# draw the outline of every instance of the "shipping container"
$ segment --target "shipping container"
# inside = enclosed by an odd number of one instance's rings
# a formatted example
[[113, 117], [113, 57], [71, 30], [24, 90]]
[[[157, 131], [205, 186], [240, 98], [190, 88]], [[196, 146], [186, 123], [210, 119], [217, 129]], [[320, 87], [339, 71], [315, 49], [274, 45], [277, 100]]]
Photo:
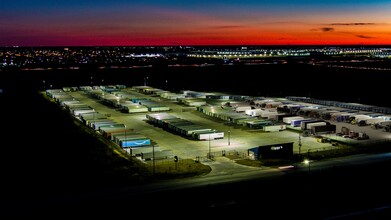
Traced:
[[286, 130], [286, 125], [284, 124], [280, 124], [282, 125], [271, 125], [265, 126], [263, 127], [263, 131], [267, 132], [278, 131]]
[[199, 131], [209, 131], [213, 130], [211, 128], [207, 128], [201, 125], [195, 125], [197, 124], [192, 125], [178, 126], [177, 126], [175, 130], [182, 134], [187, 136], [191, 136], [194, 132]]
[[312, 123], [320, 122], [324, 122], [324, 120], [323, 120], [311, 119], [313, 120], [303, 121], [300, 123], [301, 130], [306, 130], [307, 128], [307, 124]]
[[111, 126], [107, 127], [101, 127], [99, 128], [99, 132], [105, 137], [109, 139], [111, 139], [111, 135], [114, 133], [118, 133], [127, 131], [131, 132], [132, 130], [133, 129], [128, 129], [124, 126]]
[[306, 121], [310, 121], [314, 119], [298, 119], [296, 120], [292, 120], [290, 125], [293, 127], [300, 127], [301, 123], [302, 122]]
[[235, 108], [235, 111], [238, 112], [244, 112], [248, 110], [251, 110], [253, 108], [250, 106], [239, 106]]
[[91, 123], [91, 127], [95, 130], [100, 130], [98, 129], [102, 126], [110, 125], [118, 123], [110, 120], [108, 121], [97, 122]]
[[220, 131], [212, 130], [210, 131], [206, 131], [194, 132], [194, 135], [195, 139], [200, 140], [206, 140], [223, 139], [224, 137], [224, 132]]
[[283, 117], [283, 123], [287, 124], [291, 124], [292, 120], [297, 120], [304, 119], [304, 117], [298, 116], [291, 116], [287, 117]]
[[174, 154], [169, 150], [160, 150], [162, 151], [146, 152], [142, 152], [141, 154], [141, 158], [144, 160], [157, 160], [166, 159], [174, 157]]
[[336, 125], [332, 124], [327, 124], [329, 125], [322, 125], [314, 126], [311, 128], [311, 132], [313, 135], [326, 134], [336, 133]]
[[311, 130], [312, 127], [322, 125], [327, 125], [327, 122], [316, 122], [312, 123], [308, 123], [306, 129]]
[[274, 123], [268, 120], [263, 119], [259, 119], [261, 120], [250, 121], [246, 123], [247, 127], [254, 129], [263, 129], [264, 126], [272, 125]]
[[133, 156], [141, 156], [142, 153], [150, 153], [154, 151], [156, 152], [157, 151], [161, 151], [160, 147], [158, 146], [143, 146], [141, 147], [136, 147], [128, 148], [126, 149], [130, 149], [130, 152], [129, 153]]
[[111, 137], [111, 140], [119, 145], [120, 145], [121, 141], [124, 140], [135, 138], [145, 138], [145, 136], [140, 134], [140, 133], [133, 131], [129, 131], [131, 132], [126, 131], [126, 132], [113, 133]]
[[123, 140], [120, 142], [120, 146], [124, 148], [129, 147], [133, 147], [146, 146], [151, 144], [151, 143], [150, 139], [145, 137], [143, 138], [140, 137], [140, 138], [129, 139]]

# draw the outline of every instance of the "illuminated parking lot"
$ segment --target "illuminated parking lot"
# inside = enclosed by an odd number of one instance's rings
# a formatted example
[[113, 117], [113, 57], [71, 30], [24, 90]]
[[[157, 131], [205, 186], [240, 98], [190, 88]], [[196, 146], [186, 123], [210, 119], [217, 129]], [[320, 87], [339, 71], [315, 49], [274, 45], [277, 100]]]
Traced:
[[[204, 157], [210, 152], [230, 152], [234, 151], [244, 155], [248, 154], [248, 149], [263, 145], [293, 142], [293, 153], [305, 153], [311, 150], [332, 147], [332, 143], [322, 143], [312, 136], [306, 137], [302, 136], [300, 132], [290, 130], [286, 130], [271, 132], [265, 132], [260, 129], [250, 129], [246, 127], [237, 125], [233, 126], [228, 124], [224, 121], [206, 115], [180, 103], [178, 101], [165, 99], [155, 95], [149, 95], [140, 93], [133, 90], [127, 90], [127, 93], [136, 95], [159, 103], [170, 108], [166, 112], [173, 116], [224, 132], [224, 139], [219, 139], [202, 141], [180, 135], [169, 130], [160, 127], [148, 122], [146, 115], [152, 112], [134, 113], [125, 113], [117, 108], [108, 105], [89, 95], [84, 91], [77, 91], [69, 92], [70, 95], [81, 102], [92, 107], [95, 111], [105, 115], [109, 115], [111, 120], [116, 122], [125, 124], [127, 128], [130, 128], [139, 133], [151, 139], [154, 145], [161, 150], [170, 150], [175, 155], [181, 158], [189, 158]], [[338, 132], [343, 127], [347, 127], [351, 130], [359, 132], [364, 132], [369, 135], [371, 141], [379, 139], [380, 140], [389, 138], [390, 133], [374, 129], [369, 126], [360, 127], [346, 123], [340, 123], [330, 122], [336, 124]], [[332, 134], [327, 136], [333, 139], [340, 141], [352, 142], [357, 141], [344, 138]], [[301, 148], [298, 147], [301, 142]]]

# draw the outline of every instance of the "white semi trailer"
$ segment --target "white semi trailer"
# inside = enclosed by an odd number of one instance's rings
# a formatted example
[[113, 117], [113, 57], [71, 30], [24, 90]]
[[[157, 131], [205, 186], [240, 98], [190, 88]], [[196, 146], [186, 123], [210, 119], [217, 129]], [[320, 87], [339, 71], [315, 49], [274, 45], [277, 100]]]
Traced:
[[194, 137], [198, 140], [208, 140], [223, 139], [224, 137], [224, 132], [220, 131], [219, 131], [213, 130], [215, 131], [207, 131], [197, 132], [193, 133]]
[[327, 125], [327, 122], [317, 122], [313, 123], [308, 123], [307, 125], [307, 129], [310, 130], [311, 130], [312, 127], [322, 125]]

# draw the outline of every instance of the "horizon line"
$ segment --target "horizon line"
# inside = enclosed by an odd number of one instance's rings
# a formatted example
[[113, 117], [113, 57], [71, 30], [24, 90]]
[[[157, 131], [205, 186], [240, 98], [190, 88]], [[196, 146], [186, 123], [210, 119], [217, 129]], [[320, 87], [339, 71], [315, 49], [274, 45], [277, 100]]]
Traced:
[[272, 44], [216, 44], [194, 45], [189, 44], [179, 45], [162, 44], [160, 45], [51, 45], [53, 46], [47, 45], [25, 45], [21, 46], [17, 45], [1, 45], [0, 48], [25, 48], [29, 47], [31, 48], [35, 47], [39, 48], [50, 47], [391, 47], [391, 44]]

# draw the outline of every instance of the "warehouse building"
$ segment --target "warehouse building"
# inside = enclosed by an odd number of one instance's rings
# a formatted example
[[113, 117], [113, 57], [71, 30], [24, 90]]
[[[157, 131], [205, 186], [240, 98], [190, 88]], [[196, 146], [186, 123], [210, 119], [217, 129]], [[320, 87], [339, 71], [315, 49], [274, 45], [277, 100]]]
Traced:
[[267, 159], [288, 159], [292, 157], [293, 155], [293, 142], [289, 142], [287, 143], [281, 143], [268, 145], [264, 145], [248, 149], [248, 156], [252, 159], [256, 160]]

